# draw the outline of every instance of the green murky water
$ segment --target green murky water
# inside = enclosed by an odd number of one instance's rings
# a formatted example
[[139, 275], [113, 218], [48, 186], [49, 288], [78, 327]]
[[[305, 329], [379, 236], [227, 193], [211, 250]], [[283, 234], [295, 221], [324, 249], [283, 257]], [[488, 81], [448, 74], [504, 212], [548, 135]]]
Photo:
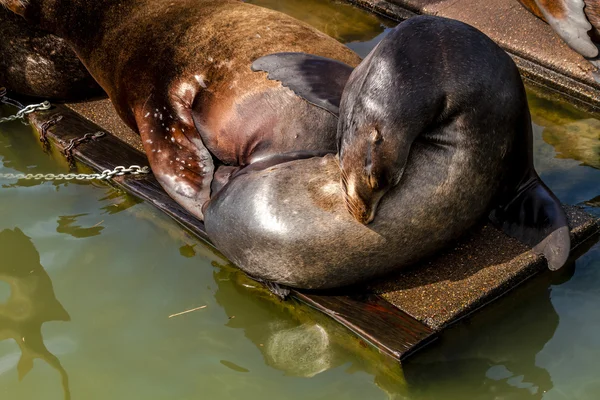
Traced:
[[[45, 183], [13, 180], [0, 182], [0, 400], [57, 399], [261, 399], [265, 398], [292, 399], [599, 399], [600, 393], [600, 244], [580, 251], [582, 255], [570, 269], [559, 275], [544, 274], [473, 319], [452, 329], [442, 340], [400, 368], [336, 324], [307, 307], [291, 302], [280, 303], [233, 268], [226, 261], [150, 206], [107, 186], [85, 183]], [[536, 166], [544, 180], [563, 202], [582, 205], [600, 217], [600, 119], [530, 94], [534, 124]], [[344, 4], [301, 0], [253, 0], [258, 4], [277, 8], [309, 22], [346, 43], [364, 56], [392, 24]], [[0, 126], [0, 172], [65, 172], [68, 168], [59, 154], [45, 154], [31, 129], [17, 122]]]

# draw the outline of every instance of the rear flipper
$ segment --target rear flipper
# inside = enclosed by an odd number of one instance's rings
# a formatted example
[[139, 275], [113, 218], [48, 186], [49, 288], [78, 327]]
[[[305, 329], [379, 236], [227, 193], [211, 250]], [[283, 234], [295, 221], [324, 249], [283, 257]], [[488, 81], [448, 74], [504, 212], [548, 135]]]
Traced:
[[584, 0], [561, 0], [551, 1], [535, 0], [535, 2], [548, 23], [570, 47], [586, 58], [593, 58], [598, 56], [598, 50], [587, 33], [593, 28], [584, 11], [585, 5]]
[[566, 263], [570, 250], [570, 233], [565, 213], [559, 201], [554, 195], [544, 184], [534, 172], [526, 182], [518, 187], [513, 197], [507, 196], [504, 204], [499, 206], [490, 213], [490, 220], [507, 234], [532, 247], [534, 252], [545, 256], [550, 270], [558, 270]]
[[138, 113], [136, 121], [146, 154], [155, 177], [169, 196], [200, 220], [204, 218], [202, 207], [210, 199], [211, 187], [214, 171], [214, 164], [211, 155], [204, 145], [199, 134], [190, 118], [187, 123], [179, 118], [171, 118], [177, 113], [165, 107], [161, 104], [156, 106], [147, 103], [146, 109]]

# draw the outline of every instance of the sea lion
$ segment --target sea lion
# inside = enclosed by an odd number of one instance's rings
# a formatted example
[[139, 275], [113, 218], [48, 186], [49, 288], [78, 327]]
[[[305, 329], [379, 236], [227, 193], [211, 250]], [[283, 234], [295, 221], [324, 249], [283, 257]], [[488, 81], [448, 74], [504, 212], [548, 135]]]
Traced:
[[57, 101], [81, 101], [103, 96], [104, 92], [87, 71], [71, 49], [62, 39], [42, 31], [31, 28], [23, 19], [2, 7], [0, 7], [0, 70], [0, 86], [4, 86], [10, 91], [18, 94]]
[[[590, 61], [596, 68], [600, 68], [600, 62], [598, 44], [600, 41], [600, 0], [518, 0], [522, 5], [536, 16], [548, 23], [567, 44], [574, 50]], [[598, 70], [594, 75], [598, 81]]]
[[[308, 289], [325, 289], [359, 283], [412, 264], [444, 248], [487, 216], [508, 234], [521, 240], [546, 256], [551, 269], [561, 268], [569, 255], [570, 243], [566, 217], [557, 199], [541, 181], [532, 166], [532, 128], [525, 90], [516, 66], [510, 57], [481, 32], [461, 22], [422, 15], [403, 22], [384, 39], [351, 74], [343, 92], [339, 109], [338, 137], [340, 145], [339, 161], [332, 155], [282, 163], [262, 170], [241, 171], [210, 201], [206, 209], [205, 224], [209, 237], [223, 254], [251, 276], [289, 286]], [[315, 89], [323, 89], [305, 69], [301, 61], [294, 67], [297, 54], [275, 54], [258, 59], [255, 65], [314, 104], [323, 104], [323, 98], [331, 98]], [[352, 216], [346, 209], [344, 198], [348, 199]], [[340, 183], [340, 167], [344, 178]]]
[[[337, 41], [311, 27], [284, 14], [234, 0], [183, 0], [176, 2], [156, 0], [32, 0], [0, 0], [5, 5], [37, 26], [65, 39], [74, 49], [87, 68], [108, 94], [121, 118], [140, 134], [154, 174], [168, 194], [198, 218], [203, 219], [202, 206], [209, 198], [216, 164], [224, 164], [228, 175], [232, 166], [244, 166], [280, 153], [293, 152], [336, 152], [336, 117], [321, 108], [308, 103], [277, 82], [268, 80], [265, 73], [253, 73], [250, 68], [253, 61], [264, 55], [284, 51], [303, 52], [333, 59], [354, 66], [361, 60], [357, 55]], [[341, 94], [347, 76], [330, 76], [329, 89]], [[328, 74], [328, 64], [322, 65], [316, 60], [307, 59], [315, 74]]]

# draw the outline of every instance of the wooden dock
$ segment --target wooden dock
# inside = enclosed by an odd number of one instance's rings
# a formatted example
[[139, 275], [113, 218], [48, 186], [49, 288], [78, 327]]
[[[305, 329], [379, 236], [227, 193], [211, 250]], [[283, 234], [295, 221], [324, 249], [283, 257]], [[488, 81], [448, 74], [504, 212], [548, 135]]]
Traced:
[[[482, 225], [443, 254], [408, 270], [361, 288], [354, 288], [352, 293], [318, 293], [294, 290], [292, 296], [329, 316], [395, 360], [401, 361], [437, 338], [445, 328], [506, 293], [536, 274], [546, 269], [545, 260], [528, 252], [525, 247], [489, 225]], [[108, 100], [87, 103], [55, 106], [49, 110], [32, 114], [29, 118], [34, 127], [40, 132], [44, 123], [59, 115], [63, 118], [47, 129], [47, 136], [56, 147], [63, 149], [69, 141], [100, 130], [108, 133], [100, 139], [79, 145], [74, 151], [75, 158], [98, 172], [121, 165], [148, 165], [146, 157], [141, 151], [140, 139], [118, 119]], [[169, 197], [151, 174], [147, 175], [116, 177], [112, 182], [126, 191], [152, 204], [170, 216], [196, 236], [209, 243], [203, 224], [189, 214]], [[573, 248], [598, 237], [600, 222], [575, 207], [566, 207], [571, 223]]]

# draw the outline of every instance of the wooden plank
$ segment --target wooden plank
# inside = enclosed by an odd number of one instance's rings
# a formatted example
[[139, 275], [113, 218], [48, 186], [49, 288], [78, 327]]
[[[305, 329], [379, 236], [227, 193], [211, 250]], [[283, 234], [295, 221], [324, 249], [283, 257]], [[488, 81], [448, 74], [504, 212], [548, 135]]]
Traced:
[[368, 293], [360, 295], [348, 296], [329, 296], [309, 294], [298, 291], [293, 291], [293, 296], [303, 302], [328, 315], [376, 347], [382, 352], [400, 361], [405, 359], [421, 348], [429, 344], [438, 338], [437, 333], [427, 326], [389, 303], [377, 295]]
[[[376, 347], [383, 353], [399, 361], [404, 359], [415, 351], [434, 340], [437, 336], [431, 328], [407, 314], [377, 295], [367, 294], [357, 296], [337, 295], [320, 295], [293, 289], [291, 296], [313, 307], [329, 316]], [[132, 194], [150, 203], [167, 214], [198, 237], [210, 244], [204, 225], [171, 199], [164, 191], [152, 175], [138, 176], [127, 175], [115, 178], [112, 182]], [[99, 172], [119, 166], [148, 165], [147, 159], [145, 155], [112, 135], [108, 133], [103, 137], [92, 142], [83, 143], [74, 149], [73, 154], [76, 159]], [[31, 114], [28, 119], [39, 132], [44, 123], [58, 115], [63, 116], [60, 121], [48, 129], [47, 137], [63, 151], [71, 139], [81, 138], [86, 134], [104, 130], [99, 126], [81, 116], [66, 106], [58, 105], [47, 111]]]

